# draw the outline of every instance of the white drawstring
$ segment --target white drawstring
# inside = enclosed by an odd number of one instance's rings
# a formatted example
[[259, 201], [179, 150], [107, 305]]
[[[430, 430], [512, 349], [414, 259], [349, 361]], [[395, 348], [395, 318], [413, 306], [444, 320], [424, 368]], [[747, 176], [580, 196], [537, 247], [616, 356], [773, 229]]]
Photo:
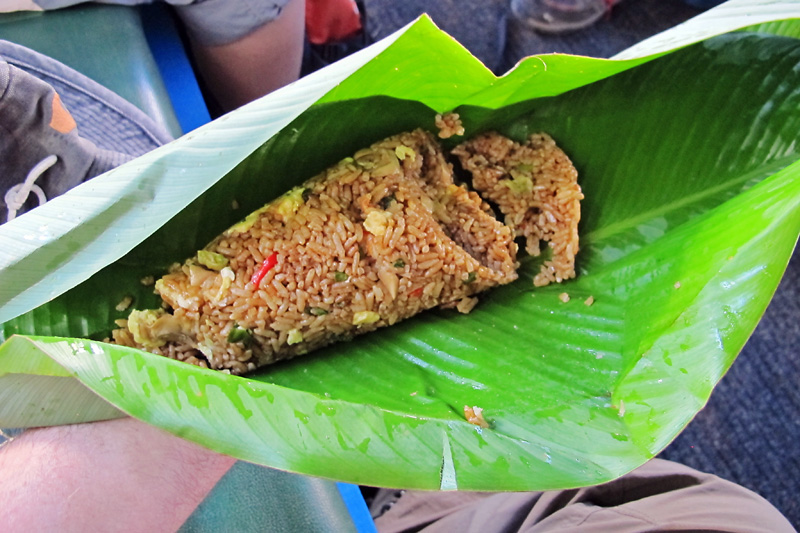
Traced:
[[32, 192], [38, 197], [39, 205], [43, 205], [47, 200], [43, 190], [35, 182], [42, 174], [56, 163], [58, 158], [54, 155], [50, 155], [43, 159], [32, 168], [28, 174], [24, 182], [11, 187], [6, 193], [4, 199], [8, 210], [7, 221], [13, 220]]

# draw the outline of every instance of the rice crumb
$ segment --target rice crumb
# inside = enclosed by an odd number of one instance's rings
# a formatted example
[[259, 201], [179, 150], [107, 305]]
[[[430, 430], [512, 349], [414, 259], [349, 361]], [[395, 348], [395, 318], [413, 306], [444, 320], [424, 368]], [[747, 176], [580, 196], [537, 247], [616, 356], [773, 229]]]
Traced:
[[679, 282], [675, 282], [674, 287], [676, 289], [680, 289], [681, 287], [681, 283], [678, 281]]
[[133, 301], [133, 298], [130, 296], [125, 296], [115, 307], [116, 311], [121, 312], [122, 312], [129, 308]]
[[483, 409], [477, 406], [470, 407], [466, 405], [464, 407], [464, 414], [467, 421], [472, 424], [484, 428], [490, 427], [488, 423], [482, 415]]
[[150, 286], [154, 285], [155, 281], [155, 280], [154, 276], [150, 275], [152, 276], [146, 276], [140, 279], [140, 283], [144, 286]]
[[594, 297], [590, 295], [584, 302], [585, 305], [587, 306], [591, 306], [594, 302]]
[[464, 135], [465, 131], [458, 113], [447, 113], [443, 115], [437, 114], [435, 118], [435, 124], [439, 131], [438, 136], [443, 139], [449, 138], [456, 135], [460, 136]]
[[459, 313], [466, 314], [470, 313], [472, 311], [479, 301], [477, 297], [464, 297], [456, 303], [456, 308]]
[[570, 297], [568, 293], [564, 292], [558, 295], [559, 299], [564, 303], [566, 303], [570, 301]]

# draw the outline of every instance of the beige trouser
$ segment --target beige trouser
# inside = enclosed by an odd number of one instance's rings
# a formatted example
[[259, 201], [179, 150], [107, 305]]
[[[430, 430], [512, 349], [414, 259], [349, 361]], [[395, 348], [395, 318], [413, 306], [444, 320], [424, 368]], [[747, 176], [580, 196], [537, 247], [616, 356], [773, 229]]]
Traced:
[[406, 491], [388, 508], [389, 492], [379, 492], [373, 507], [382, 506], [389, 509], [376, 519], [376, 526], [381, 533], [422, 531], [429, 533], [579, 532], [712, 531], [758, 533], [776, 533], [796, 531], [777, 509], [760, 496], [738, 485], [669, 461], [655, 459], [631, 473], [607, 484], [585, 488], [559, 491], [524, 493], [423, 492]]

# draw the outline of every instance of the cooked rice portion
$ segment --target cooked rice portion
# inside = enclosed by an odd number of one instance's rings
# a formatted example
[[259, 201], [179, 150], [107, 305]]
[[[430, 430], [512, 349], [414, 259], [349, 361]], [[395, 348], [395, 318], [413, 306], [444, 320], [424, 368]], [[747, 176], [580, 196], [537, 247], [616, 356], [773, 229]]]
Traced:
[[516, 246], [513, 231], [492, 216], [490, 207], [475, 193], [453, 183], [452, 169], [431, 135], [420, 130], [391, 137], [355, 154], [270, 203], [225, 232], [203, 250], [156, 282], [156, 288], [170, 311], [133, 311], [125, 327], [114, 331], [115, 341], [195, 364], [238, 374], [403, 320], [424, 310], [442, 305], [470, 311], [476, 293], [517, 279]]
[[526, 251], [535, 257], [541, 254], [540, 241], [546, 241], [552, 250], [552, 257], [545, 261], [540, 272], [534, 278], [534, 285], [541, 286], [575, 277], [575, 256], [578, 251], [578, 225], [580, 218], [580, 201], [583, 195], [577, 181], [577, 171], [568, 157], [547, 134], [539, 133], [533, 135], [522, 145], [493, 132], [481, 135], [456, 147], [451, 153], [458, 156], [464, 169], [470, 171], [473, 177], [472, 185], [485, 199], [495, 204], [505, 217], [505, 223], [514, 230], [516, 236], [524, 236], [526, 240]]

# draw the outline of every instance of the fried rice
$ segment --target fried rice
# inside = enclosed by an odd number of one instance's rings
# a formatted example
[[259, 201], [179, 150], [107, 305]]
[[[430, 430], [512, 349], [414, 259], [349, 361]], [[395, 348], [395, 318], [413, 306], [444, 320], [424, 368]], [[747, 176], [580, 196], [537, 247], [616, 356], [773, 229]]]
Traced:
[[418, 130], [388, 138], [360, 151], [276, 199], [224, 232], [204, 249], [157, 281], [155, 287], [167, 309], [133, 311], [113, 334], [114, 341], [201, 366], [239, 374], [401, 321], [427, 309], [443, 305], [468, 313], [476, 303], [476, 293], [517, 280], [517, 248], [514, 230], [496, 219], [490, 206], [474, 191], [454, 182], [452, 166], [431, 134]]
[[496, 205], [504, 216], [505, 224], [526, 240], [526, 252], [534, 256], [541, 255], [541, 241], [546, 242], [552, 251], [550, 258], [544, 261], [540, 271], [534, 278], [534, 285], [541, 286], [575, 277], [575, 257], [578, 251], [578, 224], [580, 220], [580, 205], [583, 195], [577, 180], [577, 171], [568, 157], [548, 134], [542, 133], [531, 135], [523, 145], [490, 131], [456, 147], [451, 153], [459, 158], [462, 166], [472, 174], [472, 186], [483, 198]]

